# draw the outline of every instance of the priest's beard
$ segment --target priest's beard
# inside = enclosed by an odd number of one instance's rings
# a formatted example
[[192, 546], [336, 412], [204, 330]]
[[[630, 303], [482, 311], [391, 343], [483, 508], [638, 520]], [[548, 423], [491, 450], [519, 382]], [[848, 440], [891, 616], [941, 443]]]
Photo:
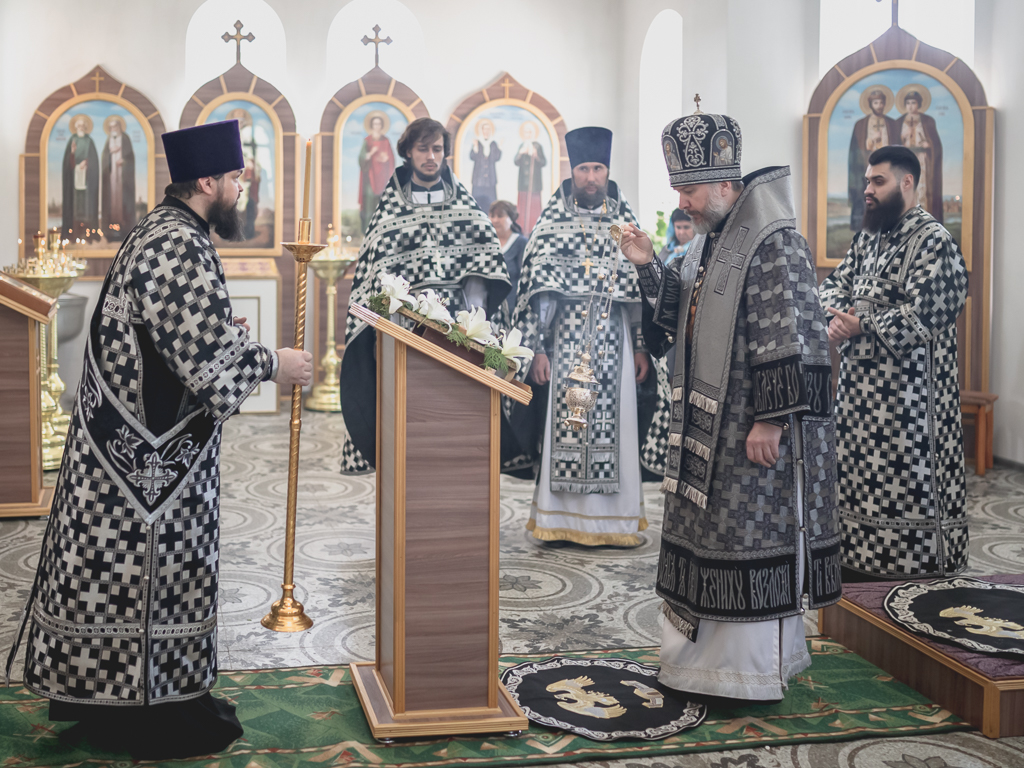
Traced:
[[598, 207], [605, 203], [607, 195], [607, 185], [599, 186], [593, 193], [589, 193], [583, 189], [581, 189], [574, 184], [573, 187], [574, 198], [578, 207], [588, 209], [593, 209]]
[[871, 234], [890, 231], [896, 224], [902, 216], [904, 203], [901, 190], [897, 187], [890, 196], [881, 200], [873, 196], [868, 196], [874, 201], [872, 205], [866, 205], [862, 226], [865, 231]]
[[690, 215], [695, 232], [705, 235], [716, 230], [720, 223], [725, 219], [732, 207], [716, 184], [710, 188], [704, 210], [700, 211], [691, 210], [685, 211]]
[[236, 242], [244, 240], [243, 229], [243, 219], [236, 202], [228, 202], [225, 195], [221, 195], [207, 208], [207, 221], [211, 228], [218, 236], [227, 241]]

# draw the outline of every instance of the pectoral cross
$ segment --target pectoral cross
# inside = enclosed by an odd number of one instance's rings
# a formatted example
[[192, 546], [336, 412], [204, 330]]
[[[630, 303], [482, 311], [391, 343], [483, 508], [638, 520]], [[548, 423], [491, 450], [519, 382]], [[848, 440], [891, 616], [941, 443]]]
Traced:
[[240, 44], [242, 40], [252, 42], [255, 38], [251, 32], [243, 36], [240, 31], [244, 25], [237, 19], [234, 25], [236, 31], [234, 36], [226, 32], [222, 35], [222, 39], [227, 43], [233, 40], [236, 42], [236, 64], [240, 64]]
[[96, 86], [96, 92], [99, 92], [99, 85], [102, 80], [106, 80], [99, 73], [99, 69], [97, 69], [93, 76], [90, 79], [94, 81]]
[[363, 46], [373, 43], [375, 47], [375, 67], [379, 67], [379, 47], [380, 43], [389, 44], [393, 42], [389, 35], [387, 38], [382, 39], [378, 36], [381, 29], [378, 24], [372, 28], [376, 35], [372, 39], [365, 35], [362, 39]]
[[585, 277], [589, 277], [591, 269], [594, 265], [590, 258], [589, 253], [585, 259], [582, 263], [585, 269]]
[[510, 89], [513, 84], [506, 75], [504, 82], [501, 83], [501, 85], [504, 89], [504, 98], [508, 100]]

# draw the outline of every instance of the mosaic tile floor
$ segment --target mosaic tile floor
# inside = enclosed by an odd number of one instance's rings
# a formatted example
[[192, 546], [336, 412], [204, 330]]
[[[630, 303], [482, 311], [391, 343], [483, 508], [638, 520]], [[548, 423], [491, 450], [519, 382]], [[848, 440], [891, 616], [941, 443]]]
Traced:
[[[337, 471], [344, 425], [338, 416], [306, 412], [303, 419], [295, 572], [297, 595], [316, 624], [304, 633], [280, 634], [265, 631], [258, 622], [279, 594], [283, 564], [288, 432], [286, 416], [241, 416], [230, 419], [224, 433], [220, 621], [220, 662], [223, 669], [264, 668], [372, 659], [374, 627], [374, 477], [344, 478]], [[645, 503], [651, 526], [643, 534], [646, 543], [635, 549], [546, 548], [534, 542], [524, 529], [533, 490], [532, 483], [503, 477], [501, 499], [501, 652], [522, 653], [659, 644], [658, 599], [653, 593], [662, 504], [656, 484], [645, 484]], [[680, 766], [764, 768], [837, 765], [945, 768], [1024, 765], [1024, 738], [992, 742], [972, 732], [927, 737], [874, 739], [838, 744], [819, 744], [754, 751], [747, 750], [657, 759], [574, 764], [583, 768], [666, 768]], [[969, 474], [971, 575], [1021, 571], [1024, 564], [1024, 471], [999, 466], [982, 479]], [[5, 659], [33, 574], [45, 523], [34, 519], [0, 520], [0, 648]], [[806, 617], [809, 632], [817, 631], [812, 611]]]

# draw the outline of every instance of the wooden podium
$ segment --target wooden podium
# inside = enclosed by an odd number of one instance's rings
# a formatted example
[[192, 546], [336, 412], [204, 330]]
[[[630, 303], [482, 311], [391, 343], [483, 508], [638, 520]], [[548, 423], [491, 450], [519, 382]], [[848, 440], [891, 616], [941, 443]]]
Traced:
[[353, 680], [374, 737], [384, 741], [394, 738], [523, 730], [528, 726], [525, 715], [501, 684], [498, 672], [500, 407], [502, 394], [527, 405], [532, 395], [529, 386], [503, 380], [452, 351], [424, 339], [356, 304], [349, 312], [377, 330], [376, 571], [376, 661], [351, 664]]
[[53, 489], [43, 487], [41, 432], [41, 388], [39, 346], [40, 324], [49, 324], [57, 310], [57, 300], [6, 274], [0, 272], [0, 360], [4, 361], [0, 369], [0, 462], [0, 517], [42, 516], [49, 515]]

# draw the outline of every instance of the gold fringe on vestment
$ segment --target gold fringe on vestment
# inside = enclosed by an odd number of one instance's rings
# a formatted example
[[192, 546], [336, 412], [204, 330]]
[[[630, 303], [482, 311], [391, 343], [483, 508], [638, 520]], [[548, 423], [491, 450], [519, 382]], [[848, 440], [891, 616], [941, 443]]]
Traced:
[[[535, 520], [528, 520], [526, 527], [536, 539], [543, 541], [565, 541], [588, 546], [610, 546], [635, 547], [644, 543], [644, 539], [636, 534], [610, 533], [590, 533], [562, 528], [545, 528], [537, 526]], [[640, 518], [638, 522], [638, 531], [643, 531], [649, 527], [648, 521], [644, 518]]]

